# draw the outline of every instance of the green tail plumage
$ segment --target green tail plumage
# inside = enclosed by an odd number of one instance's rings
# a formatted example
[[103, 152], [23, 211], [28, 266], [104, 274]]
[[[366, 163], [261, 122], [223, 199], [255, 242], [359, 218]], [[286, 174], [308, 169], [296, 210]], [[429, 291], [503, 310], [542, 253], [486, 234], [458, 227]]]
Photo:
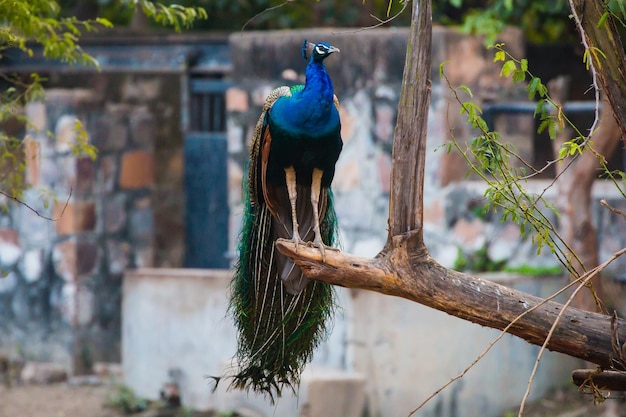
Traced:
[[[237, 371], [233, 377], [232, 387], [266, 393], [272, 398], [279, 396], [284, 386], [296, 390], [302, 370], [312, 358], [314, 350], [326, 336], [334, 308], [334, 291], [330, 285], [316, 281], [309, 281], [292, 261], [277, 251], [275, 241], [279, 238], [287, 238], [299, 243], [312, 242], [324, 254], [325, 246], [335, 245], [337, 224], [330, 185], [335, 171], [335, 164], [342, 149], [341, 130], [337, 99], [333, 92], [332, 84], [322, 61], [338, 49], [326, 43], [317, 43], [314, 47], [306, 72], [307, 86], [279, 87], [268, 96], [255, 129], [250, 149], [250, 163], [248, 177], [244, 182], [244, 221], [239, 244], [239, 257], [231, 287], [230, 310], [238, 330]], [[305, 40], [303, 50], [304, 58], [308, 44]]]
[[[231, 303], [230, 308], [239, 332], [237, 357], [239, 369], [232, 382], [233, 387], [267, 393], [273, 398], [274, 394], [280, 396], [283, 385], [293, 389], [298, 385], [303, 367], [311, 360], [314, 350], [326, 336], [328, 328], [327, 324], [334, 310], [334, 292], [331, 285], [315, 281], [309, 282], [302, 292], [294, 296], [286, 292], [273, 260], [277, 252], [274, 241], [270, 239], [272, 217], [266, 205], [251, 205], [249, 196], [248, 187], [244, 186], [245, 200], [244, 222], [239, 245], [240, 256], [231, 286]], [[320, 224], [323, 241], [328, 245], [334, 245], [337, 225], [332, 202], [332, 196], [329, 190], [327, 213]]]

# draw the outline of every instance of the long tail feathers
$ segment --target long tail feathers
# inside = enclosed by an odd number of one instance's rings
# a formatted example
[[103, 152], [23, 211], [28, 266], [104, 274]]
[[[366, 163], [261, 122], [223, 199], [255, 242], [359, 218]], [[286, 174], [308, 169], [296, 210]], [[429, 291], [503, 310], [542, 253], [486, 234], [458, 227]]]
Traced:
[[[239, 333], [238, 339], [237, 364], [239, 368], [232, 382], [232, 387], [266, 393], [272, 398], [280, 395], [284, 386], [294, 390], [299, 383], [302, 370], [311, 359], [315, 348], [326, 338], [335, 303], [333, 287], [327, 284], [315, 281], [309, 283], [297, 294], [288, 293], [280, 278], [276, 260], [281, 255], [276, 249], [272, 228], [273, 218], [265, 204], [251, 205], [246, 186], [244, 190], [245, 211], [244, 223], [240, 238], [239, 257], [231, 287], [230, 310]], [[329, 245], [335, 244], [337, 224], [332, 199], [332, 192], [328, 189], [327, 208], [320, 225], [323, 242]]]

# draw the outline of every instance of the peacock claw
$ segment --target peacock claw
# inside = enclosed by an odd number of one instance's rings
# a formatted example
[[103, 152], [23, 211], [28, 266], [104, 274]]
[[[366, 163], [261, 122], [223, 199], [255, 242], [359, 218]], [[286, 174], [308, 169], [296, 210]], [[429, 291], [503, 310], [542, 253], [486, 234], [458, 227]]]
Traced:
[[308, 244], [302, 240], [297, 232], [295, 232], [291, 240], [294, 244], [295, 248], [295, 252], [298, 253], [300, 244], [306, 244], [304, 245]]
[[339, 251], [339, 249], [327, 245], [322, 242], [321, 240], [316, 239], [313, 241], [309, 241], [305, 244], [309, 247], [315, 247], [319, 249], [322, 258], [322, 262], [325, 263], [326, 261], [325, 253], [326, 249], [333, 251]]

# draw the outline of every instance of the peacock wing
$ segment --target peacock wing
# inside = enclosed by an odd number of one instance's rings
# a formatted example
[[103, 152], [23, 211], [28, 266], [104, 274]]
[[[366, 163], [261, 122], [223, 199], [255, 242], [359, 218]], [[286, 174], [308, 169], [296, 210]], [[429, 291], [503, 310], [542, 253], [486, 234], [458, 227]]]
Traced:
[[[283, 86], [275, 89], [269, 94], [263, 106], [261, 114], [255, 126], [252, 141], [250, 147], [250, 157], [249, 176], [248, 180], [251, 203], [255, 207], [262, 199], [262, 195], [265, 182], [264, 173], [267, 167], [267, 159], [269, 155], [269, 146], [271, 143], [271, 137], [268, 126], [268, 113], [278, 98], [286, 96], [288, 97], [292, 95], [291, 87]], [[263, 150], [267, 146], [267, 154], [264, 155]]]

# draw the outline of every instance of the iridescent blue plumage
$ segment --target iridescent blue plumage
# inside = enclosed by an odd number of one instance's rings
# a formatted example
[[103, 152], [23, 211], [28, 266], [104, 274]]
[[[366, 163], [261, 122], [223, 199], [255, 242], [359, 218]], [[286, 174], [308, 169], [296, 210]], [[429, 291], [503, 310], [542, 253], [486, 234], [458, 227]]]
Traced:
[[239, 332], [237, 357], [240, 368], [232, 384], [236, 387], [280, 395], [282, 385], [296, 386], [302, 369], [310, 360], [314, 349], [325, 336], [328, 320], [333, 310], [333, 292], [331, 286], [318, 282], [309, 282], [298, 266], [275, 249], [275, 240], [281, 238], [290, 239], [297, 245], [312, 244], [320, 249], [324, 260], [326, 250], [335, 243], [336, 220], [330, 186], [342, 145], [338, 107], [331, 80], [323, 63], [324, 59], [339, 50], [326, 43], [314, 44], [306, 72], [306, 85], [276, 88], [268, 97], [256, 127], [250, 149], [249, 178], [244, 187], [244, 221], [239, 246], [239, 258], [231, 287], [231, 309]]
[[290, 166], [295, 167], [297, 183], [311, 186], [311, 175], [314, 168], [323, 170], [322, 187], [329, 187], [334, 175], [335, 164], [342, 148], [342, 142], [340, 134], [341, 125], [338, 111], [334, 101], [334, 91], [332, 81], [322, 61], [337, 49], [325, 43], [315, 45], [309, 64], [306, 69], [306, 83], [304, 88], [292, 89], [292, 97], [285, 96], [278, 98], [269, 111], [267, 121], [272, 140], [269, 157], [268, 171], [268, 183], [275, 184], [284, 183], [284, 169]]

